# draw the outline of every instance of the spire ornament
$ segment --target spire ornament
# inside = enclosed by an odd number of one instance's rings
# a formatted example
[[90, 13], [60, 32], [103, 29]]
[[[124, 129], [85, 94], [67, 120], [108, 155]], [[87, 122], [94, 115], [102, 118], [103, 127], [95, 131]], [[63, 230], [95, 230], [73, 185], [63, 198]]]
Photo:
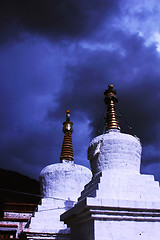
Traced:
[[66, 120], [63, 124], [64, 139], [63, 141], [61, 153], [60, 160], [60, 162], [63, 162], [63, 160], [72, 161], [74, 160], [73, 153], [72, 137], [73, 127], [72, 129], [73, 124], [74, 123], [70, 121], [70, 112], [68, 109], [66, 112]]
[[112, 129], [119, 130], [120, 130], [118, 118], [116, 113], [115, 104], [117, 101], [118, 103], [118, 99], [116, 95], [116, 90], [113, 90], [113, 85], [108, 85], [108, 89], [104, 92], [105, 97], [104, 100], [105, 104], [109, 105], [108, 106], [107, 108], [106, 125], [106, 129], [105, 127], [106, 132]]

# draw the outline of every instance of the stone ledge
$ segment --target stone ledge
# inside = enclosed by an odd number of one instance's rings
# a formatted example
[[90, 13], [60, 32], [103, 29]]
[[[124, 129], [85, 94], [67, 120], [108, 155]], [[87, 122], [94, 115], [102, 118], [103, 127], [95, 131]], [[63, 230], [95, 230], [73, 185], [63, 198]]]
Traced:
[[35, 239], [39, 240], [41, 239], [45, 240], [44, 239], [48, 240], [47, 239], [51, 240], [51, 239], [55, 240], [53, 239], [64, 240], [70, 240], [70, 234], [66, 233], [67, 234], [59, 233], [47, 233], [31, 232], [22, 232], [19, 237], [21, 239], [33, 239], [31, 240]]
[[[88, 203], [88, 205], [86, 200], [86, 204], [85, 206], [84, 202], [80, 204], [81, 206], [81, 207], [75, 206], [75, 208], [71, 209], [67, 212], [61, 215], [61, 221], [64, 221], [69, 227], [74, 226], [78, 224], [83, 222], [87, 222], [92, 220], [115, 221], [129, 221], [150, 222], [160, 222], [160, 209], [156, 209], [152, 208], [153, 209], [134, 207], [121, 207], [105, 206], [101, 206], [101, 204], [97, 204], [93, 205]], [[84, 204], [84, 207], [82, 207], [83, 204]]]
[[[116, 214], [113, 215], [120, 215], [121, 212], [127, 213], [128, 212], [134, 217], [135, 215], [140, 213], [139, 217], [145, 216], [142, 220], [146, 221], [151, 220], [149, 221], [153, 220], [152, 215], [158, 216], [158, 220], [155, 221], [160, 221], [160, 203], [158, 202], [150, 202], [122, 200], [109, 200], [103, 199], [89, 198], [85, 198], [77, 204], [71, 209], [61, 215], [60, 218], [65, 223], [69, 224], [71, 218], [74, 219], [78, 219], [80, 215], [82, 217], [84, 213], [85, 215], [85, 220], [87, 220], [87, 218], [86, 213], [90, 218], [92, 213], [93, 212], [90, 212], [91, 209], [95, 211], [96, 210], [101, 211], [101, 213], [106, 214], [105, 211], [111, 211]], [[135, 219], [132, 218], [132, 220], [137, 220], [135, 216]], [[146, 219], [148, 215], [149, 219]]]

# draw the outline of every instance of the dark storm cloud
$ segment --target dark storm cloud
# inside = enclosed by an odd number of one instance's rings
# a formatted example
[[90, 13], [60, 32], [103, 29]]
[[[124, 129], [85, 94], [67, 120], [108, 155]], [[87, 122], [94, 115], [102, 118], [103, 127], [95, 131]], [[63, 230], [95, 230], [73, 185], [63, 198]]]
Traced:
[[[143, 13], [143, 21], [152, 24], [144, 24], [144, 32], [152, 28], [154, 11], [148, 13], [141, 8], [142, 4], [137, 1], [132, 2], [103, 0], [97, 1], [92, 0], [88, 1], [59, 0], [47, 1], [38, 0], [30, 1], [7, 1], [0, 1], [0, 93], [1, 97], [0, 108], [0, 149], [1, 167], [13, 169], [34, 177], [38, 176], [41, 169], [49, 164], [58, 162], [63, 138], [62, 123], [65, 119], [65, 111], [69, 108], [71, 112], [71, 119], [74, 123], [73, 142], [76, 163], [87, 165], [85, 161], [87, 154], [87, 149], [90, 139], [103, 132], [104, 124], [104, 117], [106, 110], [103, 93], [109, 84], [113, 83], [119, 99], [119, 107], [123, 116], [120, 119], [122, 131], [135, 134], [140, 138], [144, 146], [142, 170], [148, 173], [156, 173], [156, 178], [160, 177], [155, 166], [159, 163], [160, 153], [158, 149], [160, 141], [159, 136], [160, 127], [159, 123], [160, 119], [159, 106], [160, 72], [159, 67], [160, 57], [154, 44], [149, 46], [147, 40], [132, 31], [137, 25], [141, 26], [139, 17], [136, 18], [136, 12], [139, 16]], [[132, 131], [127, 127], [128, 123], [133, 127]], [[139, 34], [143, 32], [143, 27], [139, 29]], [[2, 45], [9, 42], [13, 44]]]
[[[159, 67], [160, 57], [156, 49], [155, 45], [146, 46], [143, 38], [137, 35], [130, 35], [119, 31], [118, 34], [119, 38], [112, 39], [118, 44], [117, 49], [101, 50], [80, 50], [80, 55], [84, 56], [79, 58], [78, 64], [70, 64], [66, 69], [66, 76], [64, 80], [64, 86], [59, 95], [58, 94], [59, 109], [63, 109], [70, 105], [73, 112], [78, 110], [90, 120], [90, 124], [92, 128], [92, 137], [96, 135], [98, 130], [102, 130], [104, 126], [104, 122], [103, 118], [105, 110], [103, 99], [104, 97], [103, 93], [109, 83], [110, 85], [112, 82], [117, 90], [117, 94], [119, 98], [119, 107], [122, 115], [121, 122], [122, 131], [135, 134], [140, 138], [144, 146], [153, 145], [157, 142], [160, 142], [159, 134], [160, 132], [160, 114], [159, 110], [160, 92], [159, 94], [160, 86], [160, 71]], [[144, 158], [145, 164], [155, 163], [160, 155], [156, 150], [156, 157], [151, 150], [150, 153], [150, 160], [146, 157]], [[51, 110], [48, 115], [49, 118], [55, 115]], [[130, 131], [127, 125], [128, 124], [134, 128]], [[69, 87], [66, 92], [66, 86], [70, 86]]]
[[25, 34], [19, 34], [21, 33], [28, 32], [32, 34], [38, 34], [43, 35], [49, 38], [54, 39], [63, 37], [83, 37], [87, 35], [96, 30], [103, 21], [105, 19], [110, 16], [118, 10], [118, 0], [102, 0], [98, 1], [94, 0], [84, 0], [80, 1], [68, 0], [44, 0], [24, 1], [18, 0], [14, 1], [10, 0], [0, 1], [0, 30], [1, 34], [0, 41], [3, 42], [7, 41], [11, 39], [16, 40], [25, 38]]
[[[129, 36], [120, 31], [118, 40], [121, 46], [119, 50], [113, 49], [112, 51], [103, 49], [103, 50], [88, 51], [84, 49], [82, 54], [84, 59], [80, 58], [77, 65], [72, 64], [67, 67], [66, 76], [64, 80], [64, 87], [61, 91], [61, 95], [58, 96], [58, 100], [61, 104], [60, 107], [66, 105], [71, 105], [73, 109], [77, 108], [85, 113], [91, 121], [93, 120], [93, 125], [96, 126], [93, 119], [96, 119], [100, 116], [100, 112], [103, 112], [104, 105], [103, 100], [104, 96], [103, 93], [109, 83], [113, 83], [118, 92], [119, 100], [122, 107], [122, 113], [123, 111], [123, 105], [130, 121], [131, 125], [135, 125], [135, 129], [142, 139], [143, 142], [147, 143], [153, 139], [157, 140], [159, 134], [156, 130], [160, 116], [158, 110], [159, 89], [160, 85], [159, 78], [160, 74], [159, 65], [160, 58], [154, 45], [146, 47], [143, 38], [137, 35]], [[69, 87], [66, 92], [66, 86], [70, 86]], [[143, 129], [149, 129], [146, 131]]]
[[[54, 55], [52, 55], [49, 46], [39, 41], [34, 45], [31, 39], [27, 41], [27, 42], [5, 48], [0, 53], [0, 94], [1, 98], [0, 105], [0, 150], [1, 168], [12, 169], [31, 176], [35, 178], [38, 178], [41, 169], [48, 164], [59, 160], [60, 150], [59, 146], [62, 141], [61, 123], [54, 122], [54, 128], [52, 123], [46, 124], [44, 120], [44, 117], [49, 106], [54, 106], [54, 100], [52, 95], [56, 92], [59, 85], [62, 71], [59, 74], [59, 68], [63, 65], [61, 62], [61, 55], [59, 50], [57, 50], [59, 55], [56, 54], [56, 47], [54, 50]], [[54, 135], [59, 135], [58, 139], [54, 140]], [[57, 154], [53, 154], [55, 150]]]

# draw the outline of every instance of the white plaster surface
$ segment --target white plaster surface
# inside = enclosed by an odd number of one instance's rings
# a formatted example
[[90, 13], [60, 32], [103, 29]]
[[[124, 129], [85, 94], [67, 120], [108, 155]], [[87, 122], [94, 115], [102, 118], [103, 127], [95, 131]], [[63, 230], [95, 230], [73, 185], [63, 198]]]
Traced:
[[77, 201], [77, 199], [80, 195], [80, 193], [83, 189], [84, 185], [90, 181], [92, 176], [91, 171], [87, 168], [83, 166], [74, 163], [70, 161], [71, 162], [66, 162], [64, 161], [63, 163], [59, 163], [50, 165], [46, 167], [42, 170], [40, 174], [41, 194], [45, 197], [53, 197], [66, 199], [70, 198], [73, 201]]
[[111, 131], [108, 133], [94, 138], [90, 144], [88, 151], [88, 158], [90, 162], [93, 175], [92, 179], [84, 188], [77, 204], [67, 212], [66, 212], [61, 215], [61, 219], [71, 227], [71, 232], [72, 240], [127, 240], [156, 240], [160, 239], [160, 192], [159, 183], [155, 181], [152, 175], [140, 174], [141, 149], [142, 149], [139, 139], [130, 135], [117, 132]]
[[138, 221], [106, 221], [96, 220], [95, 223], [95, 236], [94, 240], [99, 240], [97, 239], [106, 240], [122, 240], [120, 239], [127, 240], [156, 240], [160, 239], [160, 233], [159, 229], [160, 227], [160, 223], [158, 222], [142, 221], [136, 222]]
[[25, 231], [27, 236], [29, 236], [29, 231], [33, 236], [33, 232], [39, 233], [39, 237], [43, 234], [49, 234], [47, 239], [61, 239], [60, 235], [66, 234], [66, 238], [64, 237], [63, 239], [68, 239], [67, 233], [70, 233], [70, 229], [62, 222], [60, 220], [60, 215], [64, 212], [71, 208], [77, 202], [77, 198], [79, 197], [84, 185], [88, 183], [91, 179], [92, 175], [91, 171], [87, 168], [73, 163], [73, 162], [64, 161], [61, 163], [53, 164], [46, 167], [41, 171], [40, 175], [41, 193], [44, 197], [41, 201], [41, 203], [34, 214], [31, 218], [27, 225]]
[[129, 200], [133, 201], [160, 202], [160, 193], [159, 182], [155, 181], [154, 182], [154, 177], [151, 175], [142, 175], [137, 173], [129, 172], [125, 170], [121, 170], [121, 171], [115, 169], [112, 169], [108, 170], [104, 170], [96, 176], [86, 185], [84, 189], [81, 193], [81, 197], [78, 199], [81, 200], [86, 197], [91, 197], [103, 199], [118, 200]]
[[160, 192], [159, 183], [155, 181], [153, 175], [144, 175], [140, 174], [140, 168], [141, 154], [142, 148], [139, 139], [128, 134], [124, 134], [119, 132], [111, 132], [101, 135], [93, 139], [90, 144], [88, 151], [88, 157], [90, 161], [91, 168], [94, 176], [92, 180], [87, 184], [81, 194], [80, 200], [86, 197], [91, 197], [103, 199], [140, 201], [153, 202], [153, 201], [158, 202], [160, 201]]
[[114, 132], [110, 131], [109, 133], [101, 135], [93, 139], [90, 144], [88, 150], [88, 158], [90, 162], [91, 168], [93, 175], [95, 175], [101, 171], [105, 169], [125, 169], [130, 171], [139, 173], [140, 171], [141, 152], [142, 150], [141, 144], [138, 138], [132, 136], [132, 135], [120, 133], [121, 132]]
[[[60, 218], [59, 216], [65, 211], [69, 209], [66, 205], [66, 202], [62, 200], [53, 199], [49, 198], [43, 198], [40, 206], [39, 204], [36, 212], [35, 212], [33, 216], [30, 220], [30, 224], [27, 225], [29, 225], [27, 231], [33, 232], [50, 233], [57, 233], [61, 230], [63, 230], [63, 232], [69, 232], [69, 228], [68, 230], [67, 227], [63, 222], [60, 222]], [[70, 207], [73, 206], [73, 202], [69, 203], [71, 204]]]
[[[72, 209], [62, 215], [62, 219], [67, 219], [65, 220], [68, 224], [68, 226], [71, 226], [71, 239], [74, 240], [112, 240], [119, 240], [123, 239], [128, 240], [152, 240], [159, 239], [160, 235], [160, 230], [159, 232], [160, 224], [160, 213], [159, 209], [154, 209], [153, 205], [150, 209], [143, 208], [129, 207], [120, 207], [108, 206], [106, 201], [106, 205], [88, 198], [83, 200], [77, 205]], [[72, 217], [70, 216], [72, 211]]]

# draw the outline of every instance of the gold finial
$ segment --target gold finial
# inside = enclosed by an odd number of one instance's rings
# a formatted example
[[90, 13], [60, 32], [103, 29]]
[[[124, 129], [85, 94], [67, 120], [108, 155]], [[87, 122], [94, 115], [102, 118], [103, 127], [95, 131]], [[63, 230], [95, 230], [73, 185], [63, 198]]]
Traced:
[[105, 103], [108, 105], [107, 111], [106, 124], [106, 131], [110, 130], [111, 129], [115, 129], [120, 130], [118, 119], [115, 108], [115, 102], [118, 102], [118, 99], [116, 95], [116, 90], [113, 90], [113, 85], [108, 85], [108, 89], [104, 92], [105, 97], [104, 99]]
[[70, 121], [70, 112], [68, 109], [66, 112], [66, 120], [63, 124], [64, 139], [63, 141], [61, 153], [60, 159], [61, 163], [63, 160], [72, 161], [74, 160], [73, 153], [72, 137], [73, 127], [72, 129], [73, 124], [74, 123]]

